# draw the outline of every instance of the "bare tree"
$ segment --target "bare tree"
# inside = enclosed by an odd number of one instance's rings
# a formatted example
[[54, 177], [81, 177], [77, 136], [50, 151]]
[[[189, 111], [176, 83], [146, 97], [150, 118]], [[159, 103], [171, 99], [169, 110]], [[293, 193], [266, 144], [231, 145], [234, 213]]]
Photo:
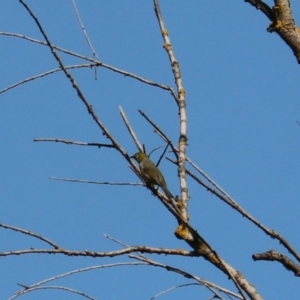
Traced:
[[[27, 1], [19, 0], [20, 4], [42, 37], [38, 39], [20, 33], [3, 31], [2, 38], [12, 37], [23, 40], [35, 47], [43, 47], [43, 55], [51, 56], [57, 67], [36, 75], [28, 77], [3, 88], [0, 95], [23, 88], [25, 84], [52, 75], [59, 76], [68, 82], [71, 93], [65, 97], [77, 98], [85, 108], [81, 114], [87, 113], [105, 140], [87, 142], [74, 140], [69, 137], [35, 137], [34, 141], [76, 146], [103, 151], [100, 160], [108, 160], [113, 165], [116, 160], [120, 169], [129, 166], [129, 171], [136, 175], [137, 181], [125, 180], [119, 183], [117, 179], [111, 181], [104, 176], [109, 175], [116, 178], [120, 171], [112, 166], [110, 170], [104, 169], [103, 181], [65, 177], [50, 176], [51, 180], [68, 182], [85, 183], [99, 185], [98, 192], [100, 197], [105, 185], [112, 186], [113, 191], [124, 185], [131, 188], [130, 197], [136, 198], [134, 187], [144, 187], [154, 200], [161, 203], [169, 217], [170, 222], [175, 221], [174, 233], [184, 249], [173, 247], [156, 247], [141, 245], [135, 246], [106, 234], [105, 237], [118, 245], [121, 249], [105, 251], [101, 249], [91, 249], [83, 243], [78, 235], [79, 247], [73, 247], [58, 240], [52, 241], [45, 233], [41, 234], [39, 226], [30, 230], [22, 226], [1, 223], [0, 227], [9, 231], [8, 235], [13, 237], [13, 231], [24, 234], [37, 241], [39, 245], [14, 250], [2, 249], [0, 253], [2, 259], [14, 256], [23, 257], [27, 254], [34, 254], [37, 259], [39, 254], [55, 254], [63, 257], [108, 258], [127, 255], [132, 261], [126, 262], [118, 261], [85, 267], [78, 267], [71, 271], [56, 275], [32, 284], [19, 283], [21, 289], [9, 298], [14, 299], [24, 294], [42, 289], [50, 289], [61, 290], [90, 299], [96, 298], [80, 288], [74, 289], [65, 285], [51, 285], [53, 281], [83, 272], [106, 268], [132, 266], [153, 266], [173, 273], [188, 280], [153, 295], [152, 300], [177, 288], [199, 286], [207, 297], [222, 299], [264, 299], [254, 279], [248, 279], [246, 270], [238, 270], [237, 266], [223, 258], [222, 249], [216, 248], [211, 240], [193, 220], [188, 204], [191, 199], [200, 200], [198, 195], [190, 195], [188, 182], [192, 182], [214, 197], [233, 209], [234, 213], [243, 217], [240, 221], [246, 220], [260, 232], [281, 244], [281, 252], [269, 249], [261, 253], [253, 253], [253, 260], [275, 261], [296, 276], [300, 274], [300, 255], [291, 242], [277, 231], [270, 228], [244, 208], [196, 163], [197, 159], [187, 155], [188, 139], [188, 125], [187, 108], [190, 104], [186, 97], [186, 88], [183, 81], [184, 73], [181, 69], [176, 52], [176, 44], [172, 44], [171, 37], [177, 33], [169, 31], [158, 0], [153, 0], [154, 12], [165, 51], [169, 70], [173, 77], [174, 85], [168, 85], [159, 81], [151, 80], [134, 72], [128, 71], [102, 61], [93, 44], [74, 0], [71, 1], [77, 19], [92, 55], [88, 56], [61, 47], [54, 42], [38, 13]], [[89, 68], [89, 76], [93, 70], [93, 76], [100, 82], [104, 80], [103, 69], [116, 74], [124, 80], [130, 80], [151, 89], [155, 98], [157, 91], [172, 99], [173, 111], [165, 110], [160, 115], [167, 119], [172, 114], [178, 118], [171, 134], [164, 130], [159, 118], [140, 108], [139, 103], [127, 101], [120, 99], [119, 112], [121, 118], [117, 122], [123, 121], [118, 125], [121, 135], [112, 134], [110, 127], [103, 119], [105, 112], [99, 113], [98, 94], [89, 92], [89, 87], [82, 88], [77, 77], [82, 76], [77, 72]], [[300, 62], [300, 31], [294, 22], [290, 2], [286, 0], [274, 0], [273, 8], [263, 1], [253, 0], [246, 1], [271, 21], [267, 31], [277, 34], [293, 52], [298, 63]], [[149, 183], [132, 157], [132, 146], [129, 150], [130, 143], [135, 145], [135, 151], [145, 152], [155, 161], [153, 152], [160, 153], [157, 164], [160, 169], [164, 157], [179, 178], [178, 185], [179, 194], [174, 197], [169, 197], [158, 187]], [[213, 269], [232, 282], [229, 288], [209, 279], [203, 278], [200, 267], [197, 273], [191, 272], [182, 266], [177, 267], [176, 263], [160, 262], [162, 258], [156, 259], [154, 254], [170, 257], [183, 258], [192, 258], [194, 264], [198, 264], [199, 258], [204, 258]], [[148, 144], [149, 139], [145, 132], [143, 139], [139, 139], [140, 127], [151, 128], [158, 142], [155, 148]], [[127, 115], [124, 104], [138, 112], [141, 118], [138, 123]], [[67, 64], [68, 58], [76, 58], [81, 63]], [[136, 231], [142, 230], [142, 224], [135, 224]], [[125, 204], [125, 201], [118, 204], [120, 211]], [[247, 237], [243, 243], [253, 243]], [[124, 91], [120, 91], [120, 98], [123, 98]], [[153, 224], [156, 217], [153, 210]], [[156, 107], [157, 111], [166, 107]], [[143, 201], [136, 205], [142, 207]], [[104, 99], [108, 105], [110, 100]], [[125, 134], [127, 142], [123, 142]], [[237, 253], [240, 249], [232, 249]], [[62, 199], [67, 195], [60, 195]], [[97, 93], [101, 94], [100, 87]]]

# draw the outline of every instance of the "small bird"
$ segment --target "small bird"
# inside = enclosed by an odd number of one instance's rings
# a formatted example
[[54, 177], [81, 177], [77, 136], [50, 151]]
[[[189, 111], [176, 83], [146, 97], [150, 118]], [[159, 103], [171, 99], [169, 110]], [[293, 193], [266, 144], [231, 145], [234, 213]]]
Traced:
[[157, 185], [161, 187], [165, 193], [168, 198], [170, 199], [174, 198], [173, 196], [168, 189], [164, 178], [162, 174], [155, 164], [154, 164], [144, 152], [138, 152], [132, 156], [130, 157], [135, 159], [139, 164], [140, 170], [144, 179], [147, 183]]

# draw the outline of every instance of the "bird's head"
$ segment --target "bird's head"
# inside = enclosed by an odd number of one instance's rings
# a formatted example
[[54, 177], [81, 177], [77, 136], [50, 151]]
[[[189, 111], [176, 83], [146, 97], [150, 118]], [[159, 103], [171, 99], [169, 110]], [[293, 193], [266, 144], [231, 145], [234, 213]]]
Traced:
[[130, 157], [133, 158], [138, 162], [141, 163], [145, 158], [149, 158], [148, 157], [144, 152], [138, 152], [136, 153], [132, 156]]

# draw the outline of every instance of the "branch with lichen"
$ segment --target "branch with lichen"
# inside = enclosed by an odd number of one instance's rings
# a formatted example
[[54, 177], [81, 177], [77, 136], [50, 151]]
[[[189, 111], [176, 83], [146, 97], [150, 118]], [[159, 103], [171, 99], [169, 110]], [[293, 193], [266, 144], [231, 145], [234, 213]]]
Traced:
[[182, 216], [188, 221], [188, 210], [187, 205], [189, 197], [188, 192], [186, 177], [185, 166], [185, 161], [187, 138], [187, 118], [186, 105], [185, 92], [182, 81], [179, 63], [175, 56], [171, 43], [168, 32], [165, 26], [160, 9], [158, 0], [154, 0], [154, 4], [155, 12], [160, 28], [161, 34], [164, 41], [164, 46], [163, 46], [167, 53], [169, 58], [175, 82], [177, 89], [177, 103], [179, 111], [180, 123], [180, 129], [178, 146], [179, 150], [178, 157], [178, 174], [180, 183], [181, 193], [180, 202], [181, 200], [181, 206]]
[[300, 29], [296, 25], [293, 16], [291, 6], [289, 0], [274, 0], [274, 5], [272, 8], [263, 1], [259, 0], [244, 0], [264, 13], [268, 18], [271, 22], [268, 28], [268, 32], [276, 32], [286, 43], [290, 47], [294, 54], [296, 58], [298, 63], [300, 63]]

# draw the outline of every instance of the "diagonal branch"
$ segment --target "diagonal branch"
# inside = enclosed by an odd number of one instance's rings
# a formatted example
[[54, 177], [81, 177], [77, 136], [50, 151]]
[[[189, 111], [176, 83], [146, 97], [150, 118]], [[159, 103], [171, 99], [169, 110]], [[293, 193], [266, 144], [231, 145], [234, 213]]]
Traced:
[[93, 47], [91, 42], [89, 38], [83, 23], [80, 17], [76, 4], [74, 0], [71, 0], [77, 17], [79, 23], [84, 35], [89, 46], [92, 52], [93, 56], [94, 59], [98, 59], [99, 61], [99, 58], [94, 48]]
[[253, 6], [257, 9], [262, 11], [269, 19], [271, 21], [273, 21], [273, 12], [271, 7], [263, 1], [259, 0], [243, 0]]
[[[76, 5], [75, 0], [71, 0], [76, 14], [77, 18], [82, 30], [88, 44], [92, 52], [93, 56], [94, 59], [98, 59], [99, 61], [99, 58], [96, 52], [93, 47], [91, 42], [89, 38], [83, 23], [81, 19]], [[95, 77], [97, 80], [97, 68], [94, 68], [95, 72]]]
[[141, 262], [118, 262], [120, 263], [115, 263], [111, 264], [101, 265], [78, 269], [49, 278], [29, 286], [20, 285], [25, 287], [24, 288], [24, 289], [19, 291], [14, 294], [14, 298], [10, 298], [11, 300], [28, 292], [37, 287], [49, 282], [75, 274], [94, 270], [106, 268], [124, 266], [144, 266], [148, 264]]
[[139, 151], [143, 151], [143, 148], [137, 137], [130, 124], [125, 114], [125, 113], [122, 108], [120, 104], [119, 107], [120, 113], [125, 125], [128, 130], [128, 131], [133, 139], [136, 145], [139, 150]]
[[239, 295], [221, 287], [201, 278], [183, 270], [172, 266], [159, 263], [152, 260], [148, 258], [142, 257], [138, 257], [134, 255], [130, 254], [129, 257], [146, 263], [153, 266], [162, 268], [168, 270], [166, 271], [171, 271], [178, 274], [182, 275], [187, 278], [193, 279], [200, 284], [204, 286], [210, 290], [216, 295], [216, 292], [212, 289], [215, 289], [228, 295], [231, 296], [235, 297], [239, 299], [245, 299]]
[[[14, 88], [20, 85], [36, 79], [41, 78], [46, 76], [57, 72], [62, 71], [62, 69], [61, 68], [57, 68], [34, 76], [24, 79], [5, 88], [1, 90], [0, 89], [0, 94], [8, 91], [9, 90]], [[68, 66], [64, 67], [67, 69], [84, 68], [91, 68], [92, 66], [96, 66], [96, 64], [92, 63], [94, 64], [84, 64]]]
[[57, 244], [53, 242], [48, 239], [47, 239], [42, 236], [28, 230], [26, 230], [12, 226], [0, 223], [0, 227], [11, 230], [19, 232], [27, 235], [32, 236], [44, 242], [45, 242], [56, 249], [56, 250], [61, 249], [61, 247], [57, 245]]
[[154, 129], [162, 135], [165, 141], [169, 144], [172, 149], [173, 152], [176, 157], [177, 160], [178, 158], [178, 151], [174, 146], [172, 142], [160, 128], [142, 111], [139, 109], [138, 108], [139, 113], [152, 125]]

